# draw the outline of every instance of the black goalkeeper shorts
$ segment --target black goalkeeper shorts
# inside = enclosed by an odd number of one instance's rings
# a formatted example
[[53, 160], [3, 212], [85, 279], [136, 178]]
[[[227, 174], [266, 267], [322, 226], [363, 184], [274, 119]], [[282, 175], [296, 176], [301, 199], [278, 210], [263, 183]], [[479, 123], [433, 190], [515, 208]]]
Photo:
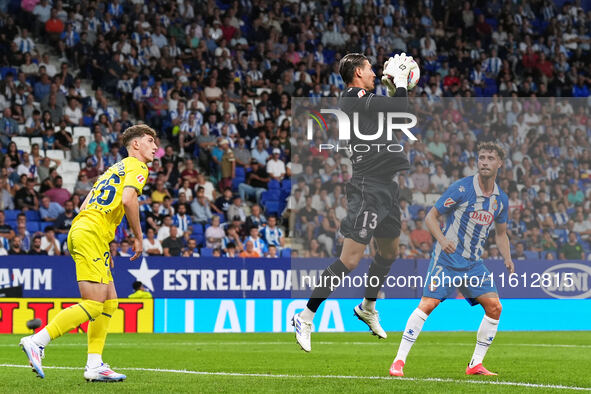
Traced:
[[399, 188], [396, 182], [381, 183], [366, 177], [361, 176], [352, 178], [345, 186], [348, 205], [347, 214], [341, 223], [340, 232], [345, 237], [366, 245], [370, 243], [371, 237], [396, 239], [400, 236], [401, 226], [401, 216], [399, 202]]

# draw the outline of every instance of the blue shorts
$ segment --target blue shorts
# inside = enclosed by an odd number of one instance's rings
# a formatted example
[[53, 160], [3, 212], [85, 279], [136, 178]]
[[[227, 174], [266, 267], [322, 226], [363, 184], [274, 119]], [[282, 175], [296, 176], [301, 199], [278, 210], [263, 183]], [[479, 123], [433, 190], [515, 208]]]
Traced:
[[[496, 286], [490, 275], [490, 272], [483, 262], [470, 262], [458, 256], [448, 255], [442, 252], [436, 262], [432, 256], [425, 281], [425, 285], [423, 291], [423, 296], [437, 299], [443, 301], [453, 295], [456, 289], [459, 290], [472, 307], [477, 304], [476, 298], [487, 293], [498, 293]], [[446, 260], [459, 259], [472, 264], [463, 266], [446, 261]]]

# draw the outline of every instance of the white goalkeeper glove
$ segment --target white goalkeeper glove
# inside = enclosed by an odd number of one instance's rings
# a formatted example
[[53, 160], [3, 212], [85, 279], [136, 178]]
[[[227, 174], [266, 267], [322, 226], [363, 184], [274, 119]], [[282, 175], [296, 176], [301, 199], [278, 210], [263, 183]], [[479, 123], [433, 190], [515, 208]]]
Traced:
[[388, 66], [389, 62], [394, 59], [391, 56], [384, 64], [382, 74], [383, 74], [381, 79], [382, 83], [387, 89], [387, 93], [389, 97], [393, 97], [396, 91], [396, 87], [394, 85], [393, 80], [384, 73], [384, 72]]
[[412, 61], [412, 57], [408, 56], [404, 53], [397, 55], [387, 61], [385, 65], [386, 66], [383, 72], [385, 75], [393, 79], [393, 82], [396, 88], [408, 88], [408, 78], [410, 71], [410, 62]]

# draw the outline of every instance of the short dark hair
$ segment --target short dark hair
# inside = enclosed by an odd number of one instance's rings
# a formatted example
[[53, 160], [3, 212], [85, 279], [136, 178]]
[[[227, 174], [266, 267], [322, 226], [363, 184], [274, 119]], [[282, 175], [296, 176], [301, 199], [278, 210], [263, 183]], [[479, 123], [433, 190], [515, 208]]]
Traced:
[[369, 61], [369, 59], [364, 55], [360, 53], [349, 53], [342, 58], [339, 63], [339, 72], [345, 84], [350, 84], [354, 78], [356, 68], [363, 67], [365, 60]]
[[143, 285], [141, 281], [134, 281], [132, 285], [133, 289], [136, 291], [138, 291], [141, 287]]
[[505, 155], [505, 151], [504, 150], [500, 145], [496, 143], [491, 141], [486, 141], [488, 142], [482, 142], [477, 145], [477, 152], [479, 152], [482, 150], [493, 151], [497, 152], [498, 155], [501, 160], [504, 160]]
[[123, 140], [122, 142], [125, 147], [127, 147], [133, 139], [142, 137], [147, 134], [151, 136], [156, 140], [156, 134], [155, 130], [148, 126], [144, 124], [140, 124], [138, 125], [134, 125], [126, 129], [123, 134]]

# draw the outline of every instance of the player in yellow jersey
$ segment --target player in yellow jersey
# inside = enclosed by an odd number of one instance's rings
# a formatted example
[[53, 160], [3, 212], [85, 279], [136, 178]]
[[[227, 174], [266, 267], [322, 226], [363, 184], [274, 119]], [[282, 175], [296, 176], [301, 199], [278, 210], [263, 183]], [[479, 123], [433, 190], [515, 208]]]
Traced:
[[33, 369], [39, 377], [44, 378], [41, 360], [44, 355], [44, 348], [49, 342], [85, 322], [90, 320], [88, 327], [88, 359], [84, 374], [85, 378], [90, 381], [123, 381], [127, 376], [115, 372], [106, 364], [102, 362], [102, 353], [111, 316], [118, 307], [117, 295], [110, 270], [112, 262], [109, 250], [109, 242], [113, 239], [116, 228], [120, 223], [124, 214], [135, 237], [133, 249], [135, 253], [129, 260], [134, 260], [142, 255], [142, 242], [143, 238], [140, 222], [138, 198], [148, 178], [148, 170], [146, 163], [151, 162], [157, 149], [155, 130], [145, 125], [136, 125], [128, 128], [123, 134], [123, 142], [128, 151], [128, 157], [110, 167], [97, 181], [81, 206], [81, 210], [73, 222], [67, 238], [68, 249], [75, 263], [78, 283], [82, 302], [63, 310], [44, 328], [35, 334], [21, 339], [20, 345], [26, 354]]

